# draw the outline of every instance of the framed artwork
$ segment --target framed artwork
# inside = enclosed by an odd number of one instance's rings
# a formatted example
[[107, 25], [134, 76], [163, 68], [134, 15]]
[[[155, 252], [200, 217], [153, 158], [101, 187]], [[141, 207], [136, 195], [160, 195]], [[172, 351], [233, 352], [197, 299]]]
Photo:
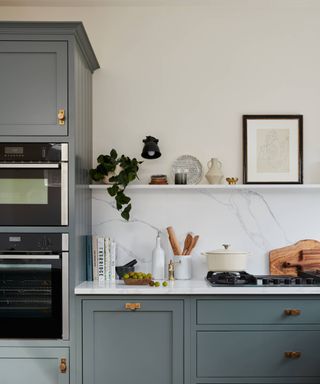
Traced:
[[302, 169], [303, 161], [303, 115], [243, 115], [243, 180], [244, 184], [303, 184], [303, 173]]

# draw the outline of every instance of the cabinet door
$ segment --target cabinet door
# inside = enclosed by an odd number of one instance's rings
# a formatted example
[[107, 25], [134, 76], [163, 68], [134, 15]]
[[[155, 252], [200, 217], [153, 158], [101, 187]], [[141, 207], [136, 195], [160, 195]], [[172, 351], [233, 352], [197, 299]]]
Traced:
[[[122, 384], [126, 383], [135, 384], [183, 384], [183, 301], [177, 300], [130, 300], [84, 300], [83, 305], [83, 384]], [[126, 304], [137, 304], [141, 307], [136, 310], [126, 310]]]
[[67, 135], [67, 118], [63, 124], [59, 124], [58, 111], [64, 109], [67, 116], [67, 42], [41, 41], [0, 41], [0, 135]]
[[[0, 347], [0, 380], [1, 384], [19, 384], [23, 383], [30, 384], [69, 384], [69, 369], [68, 365], [69, 359], [69, 348], [38, 348], [28, 347], [24, 348], [16, 347]], [[61, 359], [65, 359], [66, 363], [66, 372], [61, 372]]]

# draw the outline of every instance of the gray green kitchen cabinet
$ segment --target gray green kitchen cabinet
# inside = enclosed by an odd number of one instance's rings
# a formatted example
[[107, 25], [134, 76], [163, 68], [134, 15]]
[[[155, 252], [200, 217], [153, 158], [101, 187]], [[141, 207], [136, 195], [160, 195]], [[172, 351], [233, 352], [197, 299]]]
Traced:
[[191, 372], [192, 382], [198, 384], [213, 383], [269, 383], [300, 383], [320, 383], [320, 300], [318, 296], [273, 296], [262, 295], [232, 296], [225, 295], [207, 298], [203, 297], [193, 298], [191, 306], [192, 327], [191, 332]]
[[0, 92], [0, 135], [68, 135], [68, 119], [58, 120], [58, 110], [64, 111], [67, 115], [68, 105], [68, 45], [66, 41], [0, 41], [0, 83], [5, 92]]
[[[75, 297], [73, 291], [76, 284], [85, 279], [85, 236], [92, 232], [91, 212], [91, 192], [85, 187], [91, 181], [88, 172], [92, 165], [92, 75], [99, 65], [82, 22], [16, 22], [0, 21], [0, 142], [48, 142], [68, 144], [68, 180], [69, 222], [68, 226], [42, 227], [26, 227], [0, 226], [0, 232], [63, 232], [69, 235], [68, 285], [69, 289], [69, 303], [63, 315], [68, 331], [63, 339], [0, 339], [0, 384], [41, 384], [80, 384], [75, 381], [76, 364], [75, 337], [77, 321], [75, 314]], [[67, 358], [68, 373], [59, 373], [60, 358]], [[69, 352], [66, 357], [64, 351]]]
[[82, 315], [81, 337], [79, 332], [82, 361], [78, 363], [82, 368], [82, 378], [77, 381], [82, 384], [122, 384], [128, 382], [132, 384], [300, 384], [320, 384], [320, 295], [242, 295], [164, 296], [100, 296], [94, 297], [84, 296], [80, 298], [78, 313]]
[[68, 364], [69, 358], [69, 348], [42, 348], [0, 347], [0, 384], [16, 384], [20, 383], [31, 384], [69, 384], [69, 368]]
[[91, 81], [86, 72], [93, 73], [99, 66], [85, 30], [81, 22], [0, 22], [0, 136], [5, 136], [14, 140], [19, 136], [47, 137], [68, 137], [72, 139], [79, 134], [79, 128], [75, 126], [77, 121], [87, 120], [87, 129], [91, 134]]
[[184, 330], [183, 323], [184, 305], [183, 300], [172, 300], [142, 299], [129, 297], [125, 299], [83, 300], [82, 304], [83, 318], [82, 334], [83, 338], [83, 384], [122, 384], [126, 383], [137, 384], [184, 384], [183, 364], [184, 356]]

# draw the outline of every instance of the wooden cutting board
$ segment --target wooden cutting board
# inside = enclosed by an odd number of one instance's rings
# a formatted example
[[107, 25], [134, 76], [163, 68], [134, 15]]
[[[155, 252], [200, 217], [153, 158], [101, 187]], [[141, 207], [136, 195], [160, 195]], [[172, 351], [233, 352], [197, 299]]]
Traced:
[[269, 259], [270, 275], [288, 275], [297, 276], [298, 268], [303, 271], [320, 269], [320, 241], [308, 239], [302, 240], [292, 245], [272, 250], [269, 253]]

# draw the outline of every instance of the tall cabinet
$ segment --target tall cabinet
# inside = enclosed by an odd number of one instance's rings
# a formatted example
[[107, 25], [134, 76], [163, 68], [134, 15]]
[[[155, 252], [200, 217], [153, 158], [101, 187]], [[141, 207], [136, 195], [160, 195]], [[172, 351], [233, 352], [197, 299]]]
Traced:
[[69, 325], [69, 338], [62, 340], [0, 339], [0, 354], [1, 382], [12, 384], [23, 382], [54, 384], [75, 383], [75, 331], [76, 325], [74, 292], [74, 286], [85, 279], [85, 236], [91, 233], [91, 196], [87, 186], [89, 182], [88, 171], [91, 166], [92, 156], [92, 75], [99, 65], [82, 22], [0, 22], [0, 142], [11, 142], [22, 143], [42, 142], [67, 143], [69, 155], [68, 184], [68, 226], [30, 227], [0, 226], [0, 233], [29, 232], [37, 233], [46, 232], [67, 233], [69, 237], [69, 273], [68, 277], [69, 295], [68, 321]]

